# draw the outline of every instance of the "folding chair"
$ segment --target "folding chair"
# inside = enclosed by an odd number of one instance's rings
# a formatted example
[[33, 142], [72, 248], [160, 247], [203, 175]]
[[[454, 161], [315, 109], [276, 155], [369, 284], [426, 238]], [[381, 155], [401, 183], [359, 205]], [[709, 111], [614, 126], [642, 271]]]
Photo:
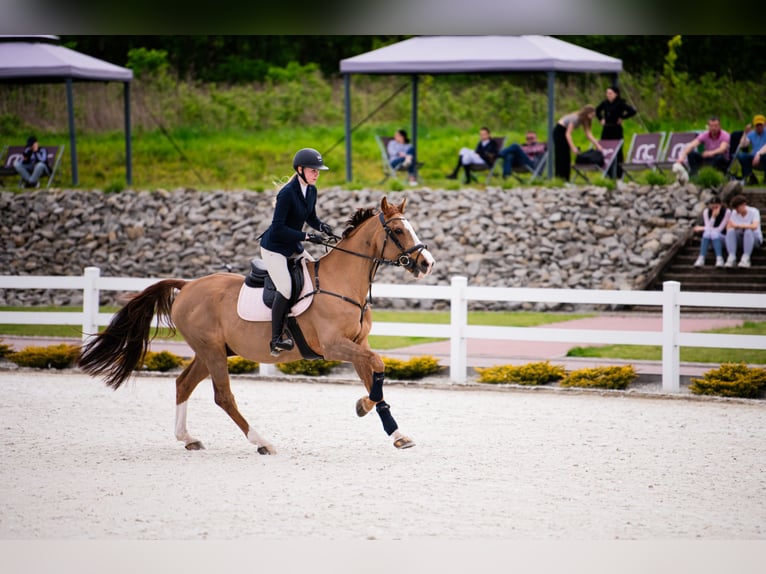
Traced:
[[[24, 146], [9, 146], [3, 149], [3, 154], [0, 155], [3, 159], [0, 168], [0, 178], [5, 177], [19, 177], [19, 186], [23, 185], [23, 182], [14, 168], [14, 164], [23, 158]], [[62, 157], [65, 146], [40, 146], [46, 149], [48, 153], [48, 157], [47, 161], [49, 174], [44, 187], [46, 189], [50, 188]]]
[[684, 148], [698, 136], [698, 132], [672, 132], [667, 139], [665, 145], [660, 161], [657, 164], [657, 168], [662, 172], [666, 169], [670, 169], [676, 161]]
[[622, 165], [623, 173], [629, 179], [636, 181], [631, 175], [629, 171], [639, 171], [650, 170], [654, 171], [660, 160], [665, 132], [655, 132], [644, 134], [634, 134], [629, 148], [626, 160]]
[[[398, 179], [398, 172], [406, 170], [402, 163], [395, 168], [391, 166], [388, 154], [387, 147], [390, 141], [394, 139], [392, 136], [383, 136], [375, 135], [375, 139], [378, 145], [381, 154], [382, 168], [384, 176], [380, 183], [381, 184], [391, 177]], [[420, 169], [425, 164], [422, 162], [416, 162], [416, 169]]]
[[589, 171], [596, 171], [600, 172], [601, 177], [606, 177], [610, 170], [616, 169], [616, 159], [623, 144], [623, 140], [611, 140], [605, 139], [598, 142], [601, 146], [604, 159], [602, 164], [574, 164], [573, 169], [575, 173], [575, 177], [579, 176], [589, 183], [591, 183], [586, 173]]
[[[547, 164], [549, 153], [547, 143], [543, 142], [539, 142], [536, 144], [529, 145], [525, 144], [520, 145], [521, 149], [527, 154], [534, 163], [534, 167], [524, 166], [527, 172], [531, 174], [529, 182], [532, 182], [541, 175]], [[521, 183], [523, 183], [522, 179], [517, 173], [512, 172], [512, 176]], [[543, 148], [543, 152], [539, 152], [539, 149], [542, 144]]]
[[[486, 163], [476, 164], [471, 164], [471, 179], [475, 179], [473, 173], [474, 172], [487, 170], [488, 172], [486, 177], [485, 184], [489, 184], [492, 177], [499, 162], [503, 159], [498, 155], [492, 165], [490, 167]], [[506, 139], [505, 135], [500, 137], [492, 137], [491, 139], [495, 141], [498, 151], [503, 150]]]

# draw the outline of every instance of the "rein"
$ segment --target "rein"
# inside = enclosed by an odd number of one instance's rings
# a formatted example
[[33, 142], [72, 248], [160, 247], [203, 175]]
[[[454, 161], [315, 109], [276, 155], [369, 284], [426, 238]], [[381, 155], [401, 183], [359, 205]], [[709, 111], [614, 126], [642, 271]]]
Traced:
[[[323, 241], [317, 243], [331, 249], [373, 261], [369, 277], [369, 301], [365, 301], [364, 305], [344, 295], [322, 289], [319, 282], [319, 268], [321, 259], [316, 261], [314, 272], [314, 290], [306, 294], [298, 300], [320, 293], [331, 295], [357, 306], [360, 310], [360, 324], [362, 323], [365, 312], [372, 303], [372, 283], [378, 268], [381, 264], [406, 268], [409, 272], [413, 270], [416, 260], [428, 245], [420, 243], [406, 250], [396, 236], [395, 232], [388, 226], [391, 221], [403, 221], [407, 219], [400, 216], [386, 220], [382, 212], [377, 216], [386, 234], [379, 258], [339, 247], [333, 243]], [[388, 259], [383, 256], [389, 237], [400, 251], [394, 260]], [[410, 256], [417, 251], [415, 258]]]

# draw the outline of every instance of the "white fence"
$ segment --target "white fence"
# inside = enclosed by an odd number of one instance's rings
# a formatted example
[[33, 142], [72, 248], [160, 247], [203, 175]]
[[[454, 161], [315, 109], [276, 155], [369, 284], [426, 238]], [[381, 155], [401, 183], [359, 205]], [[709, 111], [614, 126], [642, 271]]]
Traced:
[[[662, 387], [665, 392], [678, 392], [680, 385], [680, 348], [686, 346], [712, 348], [766, 349], [766, 336], [699, 333], [688, 333], [680, 331], [680, 310], [681, 306], [766, 309], [766, 294], [681, 292], [679, 282], [665, 282], [662, 291], [633, 291], [521, 288], [469, 287], [465, 277], [452, 277], [450, 285], [435, 286], [419, 285], [374, 284], [374, 297], [387, 298], [450, 300], [450, 325], [411, 323], [375, 322], [372, 329], [373, 335], [402, 335], [430, 337], [450, 337], [450, 378], [456, 382], [465, 382], [467, 375], [467, 339], [482, 339], [609, 344], [662, 345]], [[662, 309], [662, 331], [637, 331], [501, 327], [468, 325], [467, 310], [469, 301], [539, 302], [556, 303], [654, 306]], [[83, 312], [0, 312], [0, 324], [49, 324], [82, 325], [83, 340], [111, 321], [113, 315], [99, 312], [100, 291], [139, 291], [160, 280], [155, 278], [141, 278], [101, 277], [99, 267], [87, 267], [82, 276], [0, 276], [0, 289], [66, 289], [83, 291]]]

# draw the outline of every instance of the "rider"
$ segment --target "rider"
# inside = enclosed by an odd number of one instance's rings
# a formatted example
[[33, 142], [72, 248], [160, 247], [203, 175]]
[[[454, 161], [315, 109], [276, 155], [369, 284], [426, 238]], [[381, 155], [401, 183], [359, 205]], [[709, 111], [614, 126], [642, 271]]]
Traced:
[[312, 235], [302, 232], [304, 224], [308, 223], [313, 228], [327, 235], [333, 235], [332, 228], [317, 217], [316, 212], [317, 188], [315, 187], [320, 171], [329, 169], [323, 162], [321, 154], [313, 148], [303, 148], [296, 153], [293, 160], [293, 167], [296, 173], [278, 192], [272, 223], [261, 238], [261, 255], [277, 291], [272, 307], [272, 335], [270, 345], [270, 354], [277, 357], [282, 350], [291, 350], [295, 344], [289, 336], [283, 336], [284, 324], [289, 308], [289, 301], [292, 289], [291, 280], [286, 259], [312, 258], [304, 249], [301, 242], [313, 239]]

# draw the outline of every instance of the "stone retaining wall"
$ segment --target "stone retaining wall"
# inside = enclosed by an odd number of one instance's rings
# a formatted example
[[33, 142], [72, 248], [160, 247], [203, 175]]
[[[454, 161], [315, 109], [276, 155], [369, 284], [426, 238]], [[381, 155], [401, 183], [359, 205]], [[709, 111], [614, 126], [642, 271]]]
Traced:
[[[468, 276], [469, 285], [524, 287], [630, 289], [637, 287], [672, 245], [698, 217], [710, 192], [697, 190], [693, 185], [661, 187], [625, 184], [613, 192], [599, 187], [529, 188], [446, 191], [418, 189], [385, 193], [392, 203], [408, 199], [406, 212], [423, 242], [427, 243], [437, 262], [432, 276], [423, 280], [429, 284], [446, 284], [454, 274]], [[194, 278], [221, 270], [225, 263], [244, 274], [251, 258], [259, 253], [258, 237], [270, 224], [275, 192], [227, 191], [205, 192], [183, 190], [109, 193], [73, 190], [0, 193], [0, 275], [80, 275], [86, 266], [99, 266], [103, 276], [164, 277]], [[385, 192], [369, 190], [320, 189], [318, 214], [339, 232], [356, 208], [377, 206]], [[82, 300], [78, 292], [0, 290], [0, 305], [77, 304]], [[381, 268], [376, 280], [382, 282], [414, 281], [399, 269]], [[413, 302], [375, 301], [377, 306], [401, 305], [413, 306]], [[322, 254], [322, 247], [306, 244], [315, 257]], [[430, 307], [432, 302], [422, 302], [421, 307]]]

